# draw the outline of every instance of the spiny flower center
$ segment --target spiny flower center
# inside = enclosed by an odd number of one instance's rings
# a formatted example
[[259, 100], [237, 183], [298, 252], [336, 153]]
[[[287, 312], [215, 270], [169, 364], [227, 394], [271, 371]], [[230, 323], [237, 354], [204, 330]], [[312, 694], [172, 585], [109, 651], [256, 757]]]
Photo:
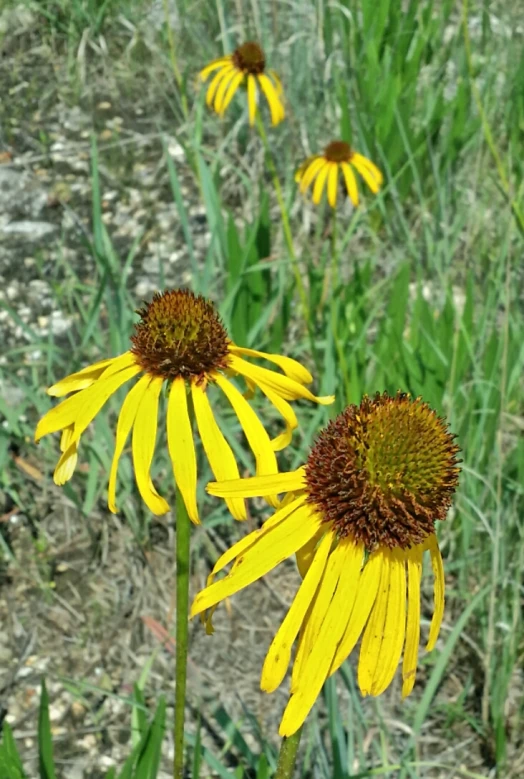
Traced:
[[141, 367], [149, 374], [169, 380], [181, 377], [185, 379], [195, 378], [202, 381], [210, 372], [226, 368], [228, 364], [228, 346], [230, 342], [225, 328], [213, 304], [202, 296], [197, 296], [188, 290], [172, 290], [155, 294], [152, 301], [137, 311], [141, 318], [135, 326], [131, 349]]
[[365, 395], [359, 407], [352, 404], [327, 425], [314, 444], [306, 464], [306, 478], [308, 501], [316, 507], [326, 521], [333, 522], [339, 536], [351, 535], [370, 551], [377, 546], [408, 548], [423, 542], [434, 530], [435, 520], [445, 520], [458, 480], [457, 454], [459, 450], [444, 421], [420, 398], [413, 400], [407, 394], [399, 393], [393, 398], [384, 393], [371, 399]]
[[325, 148], [324, 155], [325, 159], [331, 162], [341, 163], [344, 162], [350, 162], [353, 155], [350, 145], [346, 142], [337, 140], [332, 142]]
[[233, 62], [236, 68], [246, 73], [257, 75], [265, 71], [265, 56], [263, 51], [258, 43], [249, 41], [243, 44], [236, 49], [232, 56]]

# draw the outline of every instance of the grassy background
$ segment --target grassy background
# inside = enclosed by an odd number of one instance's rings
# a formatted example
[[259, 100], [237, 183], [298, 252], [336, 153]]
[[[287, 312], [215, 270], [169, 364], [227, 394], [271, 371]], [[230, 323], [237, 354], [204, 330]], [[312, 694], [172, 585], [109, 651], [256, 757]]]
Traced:
[[[421, 396], [448, 419], [463, 451], [463, 473], [453, 512], [439, 531], [449, 581], [445, 621], [437, 649], [423, 660], [425, 680], [402, 707], [390, 695], [362, 704], [349, 662], [338, 676], [342, 689], [331, 680], [325, 687], [323, 715], [314, 714], [305, 732], [303, 775], [341, 778], [352, 776], [518, 776], [522, 770], [522, 619], [524, 427], [524, 326], [522, 248], [524, 101], [522, 94], [524, 50], [517, 8], [503, 3], [431, 1], [339, 0], [179, 2], [169, 18], [150, 33], [151, 3], [47, 0], [28, 4], [40, 22], [38, 35], [57, 53], [68, 101], [86, 105], [108, 71], [117, 94], [143, 100], [153, 112], [159, 152], [165, 134], [176, 135], [192, 172], [192, 197], [203, 203], [210, 238], [204, 249], [196, 236], [178, 166], [165, 147], [163, 159], [187, 255], [193, 289], [214, 298], [234, 339], [245, 345], [298, 357], [313, 369], [318, 393], [337, 393], [336, 410], [370, 392], [401, 389]], [[50, 406], [40, 388], [90, 361], [125, 350], [137, 305], [130, 282], [141, 244], [116, 248], [102, 218], [100, 172], [110, 162], [94, 134], [91, 149], [92, 214], [84, 245], [92, 260], [93, 278], [87, 287], [72, 267], [56, 268], [56, 307], [78, 317], [64, 344], [28, 331], [26, 346], [11, 349], [1, 370], [24, 391], [25, 399], [13, 408], [0, 397], [0, 411], [5, 417], [0, 444], [1, 486], [17, 505], [30, 501], [9, 456], [13, 442], [27, 454], [35, 419]], [[260, 40], [285, 86], [287, 121], [267, 133], [291, 220], [295, 250], [308, 293], [306, 323], [262, 146], [247, 124], [242, 99], [237, 97], [223, 122], [206, 110], [195, 77], [200, 66], [248, 37]], [[356, 214], [341, 208], [336, 226], [327, 207], [314, 210], [296, 192], [292, 174], [299, 161], [339, 136], [380, 165], [387, 182], [378, 198], [368, 193]], [[108, 404], [80, 453], [90, 467], [63, 489], [84, 517], [103, 502], [118, 404]], [[275, 760], [274, 745], [263, 741], [253, 750], [236, 730], [231, 737], [241, 765], [234, 774], [212, 752], [197, 745], [194, 775], [267, 776]], [[140, 545], [148, 545], [149, 518], [137, 498], [129, 462], [121, 468], [119, 503]], [[280, 459], [282, 469], [297, 466], [330, 410], [300, 407], [301, 429]], [[457, 766], [449, 747], [463, 725], [476, 748], [472, 766]], [[233, 418], [224, 407], [219, 415], [245, 468], [252, 467]], [[170, 495], [170, 470], [161, 437], [153, 470], [161, 490]], [[210, 527], [229, 522], [222, 508], [202, 493], [203, 512]], [[57, 454], [56, 441], [45, 440], [39, 451], [49, 471]], [[23, 354], [39, 348], [44, 358], [28, 369]], [[426, 744], [430, 729], [442, 735], [434, 747]], [[261, 403], [260, 414], [270, 427], [276, 423]], [[224, 714], [221, 724], [228, 734], [234, 726]], [[202, 489], [209, 475], [202, 461]]]

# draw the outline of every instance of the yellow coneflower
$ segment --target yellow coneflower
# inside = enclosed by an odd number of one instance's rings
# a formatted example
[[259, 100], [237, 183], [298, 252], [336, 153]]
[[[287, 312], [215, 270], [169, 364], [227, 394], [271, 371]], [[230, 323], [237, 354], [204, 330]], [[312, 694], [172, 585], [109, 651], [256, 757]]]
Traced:
[[[158, 493], [151, 480], [150, 471], [156, 440], [159, 397], [165, 382], [170, 386], [167, 408], [167, 442], [175, 479], [192, 521], [199, 522], [196, 500], [197, 474], [196, 455], [188, 403], [191, 402], [204, 449], [215, 477], [220, 480], [239, 478], [239, 473], [235, 458], [215, 419], [207, 391], [209, 385], [216, 385], [222, 390], [236, 413], [256, 460], [256, 473], [260, 475], [277, 473], [275, 452], [287, 445], [298, 422], [289, 401], [301, 398], [324, 404], [332, 403], [333, 397], [316, 397], [304, 385], [312, 381], [309, 371], [293, 359], [237, 346], [230, 340], [214, 306], [210, 301], [187, 290], [174, 290], [155, 294], [151, 303], [137, 312], [141, 317], [134, 330], [131, 349], [120, 356], [98, 362], [62, 379], [47, 390], [48, 394], [57, 397], [75, 393], [45, 414], [38, 424], [35, 435], [36, 442], [45, 435], [62, 430], [61, 455], [54, 473], [54, 483], [61, 485], [72, 477], [77, 461], [77, 451], [81, 436], [108, 399], [126, 382], [140, 375], [124, 400], [118, 419], [115, 450], [109, 475], [108, 504], [111, 511], [116, 512], [116, 480], [118, 463], [132, 430], [132, 452], [136, 482], [144, 502], [155, 515], [169, 511], [168, 503]], [[272, 441], [248, 401], [227, 376], [237, 374], [243, 377], [250, 391], [257, 386], [285, 419], [285, 430]], [[228, 506], [235, 519], [245, 519], [244, 499], [227, 498]], [[261, 358], [277, 365], [284, 374], [247, 362], [244, 357]]]
[[238, 47], [232, 54], [218, 58], [209, 63], [200, 73], [201, 80], [206, 81], [212, 72], [217, 71], [213, 77], [207, 91], [206, 100], [208, 107], [212, 106], [219, 115], [223, 116], [238, 88], [243, 85], [247, 86], [248, 109], [250, 126], [254, 124], [256, 114], [258, 91], [259, 86], [267, 101], [270, 109], [272, 124], [276, 125], [284, 119], [285, 114], [282, 98], [283, 92], [281, 83], [274, 70], [266, 71], [265, 53], [257, 42], [246, 42]]
[[359, 205], [359, 197], [357, 183], [353, 168], [360, 174], [369, 187], [373, 194], [377, 194], [383, 182], [382, 174], [375, 164], [362, 155], [352, 150], [348, 143], [338, 140], [330, 143], [325, 149], [323, 154], [311, 156], [300, 166], [295, 175], [295, 181], [299, 184], [301, 193], [305, 193], [314, 180], [313, 199], [314, 204], [319, 205], [326, 184], [328, 201], [331, 207], [336, 208], [339, 173], [342, 175], [348, 195], [355, 207]]
[[[259, 496], [267, 492], [288, 493], [279, 510], [261, 527], [234, 545], [215, 564], [206, 588], [195, 597], [191, 615], [204, 612], [262, 576], [295, 552], [303, 579], [294, 600], [269, 649], [262, 672], [261, 688], [269, 693], [281, 685], [290, 661], [293, 642], [298, 638], [290, 689], [291, 695], [280, 726], [280, 735], [289, 737], [302, 725], [326, 679], [338, 669], [362, 637], [358, 667], [358, 684], [363, 695], [378, 696], [390, 685], [402, 655], [403, 696], [410, 694], [415, 681], [420, 631], [422, 557], [429, 550], [434, 576], [434, 608], [426, 648], [429, 652], [436, 644], [444, 611], [444, 568], [434, 528], [435, 520], [444, 520], [458, 480], [457, 448], [445, 423], [421, 400], [399, 393], [394, 397], [378, 394], [372, 399], [364, 397], [360, 406], [350, 405], [325, 427], [314, 444], [305, 465], [294, 472], [207, 485], [210, 494], [231, 498]], [[226, 577], [213, 582], [215, 575], [231, 562], [235, 563]]]

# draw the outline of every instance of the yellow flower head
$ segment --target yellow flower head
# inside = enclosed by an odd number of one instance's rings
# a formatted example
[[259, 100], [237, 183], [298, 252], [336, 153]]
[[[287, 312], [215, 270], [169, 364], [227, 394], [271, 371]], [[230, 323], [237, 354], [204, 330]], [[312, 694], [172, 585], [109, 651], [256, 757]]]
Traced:
[[247, 85], [247, 91], [249, 118], [250, 125], [254, 124], [257, 106], [258, 86], [262, 90], [270, 109], [272, 124], [277, 125], [284, 119], [285, 113], [282, 100], [283, 92], [281, 83], [276, 73], [272, 70], [266, 71], [265, 53], [257, 42], [246, 42], [240, 46], [231, 54], [212, 61], [200, 73], [201, 80], [206, 81], [211, 73], [216, 71], [207, 90], [206, 101], [208, 108], [212, 106], [219, 115], [223, 116], [235, 93], [240, 86]]
[[359, 173], [368, 185], [373, 194], [377, 194], [383, 182], [382, 174], [375, 164], [362, 155], [352, 150], [348, 143], [338, 140], [330, 143], [325, 149], [323, 154], [310, 157], [300, 166], [295, 175], [295, 181], [299, 184], [301, 193], [305, 193], [314, 180], [313, 201], [315, 205], [319, 204], [327, 182], [327, 195], [330, 206], [335, 208], [337, 200], [337, 193], [339, 176], [341, 172], [348, 195], [355, 207], [359, 205], [359, 197], [356, 179], [353, 168]]
[[[293, 359], [239, 347], [232, 343], [212, 303], [206, 299], [187, 290], [174, 290], [155, 294], [153, 301], [137, 312], [141, 318], [135, 327], [130, 350], [119, 356], [98, 362], [64, 378], [47, 390], [48, 394], [57, 397], [75, 393], [49, 411], [39, 422], [35, 434], [36, 441], [48, 434], [61, 430], [61, 456], [54, 472], [54, 482], [60, 486], [72, 477], [77, 461], [77, 448], [82, 434], [109, 398], [125, 383], [139, 376], [125, 398], [118, 419], [115, 450], [109, 476], [108, 504], [111, 511], [116, 512], [116, 482], [118, 463], [132, 430], [132, 452], [136, 482], [144, 502], [154, 514], [164, 514], [170, 507], [153, 485], [150, 474], [156, 439], [159, 398], [164, 383], [170, 385], [167, 403], [167, 442], [175, 479], [192, 521], [199, 522], [196, 500], [197, 476], [196, 455], [188, 403], [189, 392], [203, 446], [216, 480], [230, 480], [240, 477], [236, 460], [214, 417], [207, 392], [209, 385], [216, 385], [222, 390], [236, 413], [256, 460], [256, 474], [277, 474], [276, 452], [287, 445], [298, 422], [289, 401], [301, 398], [324, 404], [333, 403], [333, 397], [315, 397], [304, 385], [312, 381], [310, 372]], [[250, 392], [257, 386], [285, 419], [285, 430], [272, 441], [245, 397], [228, 378], [237, 374], [243, 376]], [[235, 519], [246, 519], [245, 504], [242, 498], [227, 498], [228, 506]], [[283, 374], [248, 362], [243, 356], [266, 359], [282, 369]], [[268, 498], [275, 506], [276, 498], [268, 494]]]
[[[357, 677], [362, 695], [378, 696], [390, 685], [402, 655], [403, 696], [410, 694], [415, 681], [420, 631], [422, 557], [429, 550], [434, 576], [434, 608], [426, 648], [429, 652], [437, 641], [444, 610], [444, 570], [434, 528], [435, 520], [444, 520], [458, 481], [457, 448], [445, 423], [421, 400], [399, 393], [394, 397], [378, 394], [372, 399], [364, 397], [360, 406], [350, 405], [324, 428], [312, 448], [305, 465], [294, 472], [207, 485], [211, 494], [229, 498], [258, 496], [267, 492], [288, 493], [278, 510], [265, 524], [230, 548], [216, 563], [206, 587], [194, 600], [191, 615], [202, 613], [257, 579], [295, 552], [303, 579], [294, 600], [269, 649], [262, 672], [261, 688], [269, 693], [281, 685], [290, 661], [293, 642], [299, 637], [290, 686], [291, 695], [280, 726], [280, 735], [289, 737], [302, 725], [326, 679], [340, 667], [362, 636]], [[231, 562], [235, 562], [227, 577], [213, 582], [214, 576]]]

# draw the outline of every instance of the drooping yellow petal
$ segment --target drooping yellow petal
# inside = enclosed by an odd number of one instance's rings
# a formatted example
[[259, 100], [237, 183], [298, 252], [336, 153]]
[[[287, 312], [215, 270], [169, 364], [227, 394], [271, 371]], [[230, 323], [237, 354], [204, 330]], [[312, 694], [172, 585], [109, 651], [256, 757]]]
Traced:
[[432, 651], [436, 643], [439, 634], [444, 612], [445, 598], [445, 578], [442, 558], [436, 537], [433, 533], [429, 538], [427, 542], [431, 557], [431, 561], [434, 577], [434, 611], [430, 626], [428, 641], [426, 647], [426, 651]]
[[211, 72], [220, 68], [227, 64], [231, 64], [231, 55], [227, 55], [213, 60], [205, 67], [200, 71], [199, 75], [202, 81], [205, 81]]
[[135, 420], [138, 407], [151, 380], [150, 374], [145, 374], [138, 381], [125, 397], [118, 419], [115, 443], [115, 448], [109, 475], [108, 490], [108, 506], [111, 512], [117, 513], [116, 500], [116, 480], [119, 461], [126, 443], [127, 439]]
[[35, 441], [40, 440], [45, 435], [55, 432], [71, 425], [75, 426], [71, 438], [77, 440], [111, 395], [123, 384], [143, 370], [135, 364], [107, 378], [102, 377], [89, 387], [71, 396], [45, 414], [38, 424], [35, 433]]
[[337, 194], [338, 180], [338, 164], [333, 163], [329, 171], [328, 177], [327, 190], [328, 201], [331, 207], [334, 208], [336, 207]]
[[367, 624], [363, 635], [358, 664], [358, 682], [362, 695], [366, 696], [370, 693], [377, 666], [384, 628], [389, 597], [391, 562], [391, 555], [389, 550], [379, 550], [383, 557], [383, 561], [381, 573], [381, 578], [376, 598]]
[[77, 453], [78, 449], [78, 441], [74, 440], [73, 443], [64, 448], [63, 453], [58, 462], [54, 472], [53, 479], [55, 484], [61, 486], [67, 482], [72, 476], [76, 467], [78, 459]]
[[372, 552], [356, 585], [357, 594], [352, 611], [348, 615], [347, 626], [335, 653], [329, 673], [330, 676], [339, 668], [349, 655], [355, 646], [361, 635], [367, 622], [375, 601], [381, 577], [383, 562], [383, 555], [379, 552]]
[[141, 401], [137, 406], [133, 427], [132, 440], [132, 452], [136, 483], [141, 496], [148, 507], [154, 515], [162, 515], [169, 511], [169, 505], [159, 494], [153, 484], [150, 474], [151, 465], [153, 458], [156, 441], [158, 414], [158, 400], [163, 383], [163, 379], [159, 377], [153, 377], [150, 381], [142, 395]]
[[370, 692], [374, 696], [378, 696], [389, 686], [398, 668], [404, 644], [406, 623], [406, 577], [405, 554], [404, 550], [392, 550], [390, 561], [390, 582], [387, 609], [380, 649]]
[[350, 161], [355, 162], [359, 165], [367, 169], [375, 179], [379, 187], [382, 185], [384, 179], [382, 173], [376, 165], [364, 156], [358, 153], [354, 153]]
[[356, 154], [352, 159], [351, 162], [353, 166], [360, 174], [367, 184], [369, 188], [373, 194], [377, 194], [380, 188], [380, 184], [365, 165], [359, 160], [355, 159]]
[[319, 541], [324, 536], [325, 529], [323, 528], [318, 535], [314, 537], [306, 544], [297, 551], [295, 556], [298, 570], [303, 580], [304, 579], [316, 553]]
[[73, 437], [73, 433], [74, 425], [70, 425], [62, 431], [60, 442], [60, 451], [63, 452], [69, 448], [71, 441]]
[[197, 595], [191, 609], [191, 617], [210, 608], [224, 599], [232, 595], [263, 576], [291, 555], [313, 535], [317, 532], [322, 521], [319, 515], [311, 511], [311, 507], [303, 505], [297, 509], [253, 544], [237, 558], [231, 571], [224, 578], [214, 582]]
[[356, 585], [360, 575], [364, 554], [363, 544], [357, 544], [351, 539], [346, 537], [340, 541], [337, 547], [330, 555], [330, 560], [336, 558], [338, 573], [336, 588], [328, 606], [318, 634], [311, 647], [309, 654], [305, 655], [301, 671], [283, 716], [279, 731], [280, 736], [290, 736], [302, 725], [317, 698], [326, 679], [338, 644], [344, 631], [347, 621], [347, 612], [351, 612], [357, 592]]
[[347, 162], [342, 162], [341, 166], [345, 181], [347, 191], [350, 199], [356, 208], [359, 204], [359, 200], [358, 189], [356, 180], [355, 176], [351, 167]]
[[280, 79], [278, 75], [274, 69], [271, 69], [268, 73], [269, 73], [269, 75], [273, 80], [278, 95], [280, 98], [283, 94], [283, 87]]
[[206, 104], [209, 108], [212, 105], [219, 86], [222, 81], [228, 74], [232, 74], [235, 70], [232, 64], [226, 64], [223, 68], [218, 71], [213, 78], [210, 83], [206, 93]]
[[297, 650], [293, 666], [290, 690], [292, 695], [299, 687], [303, 678], [303, 672], [309, 656], [318, 637], [330, 603], [336, 588], [340, 572], [340, 553], [337, 546], [329, 556], [323, 578], [319, 585], [315, 600], [306, 619], [302, 635]]
[[[214, 378], [217, 384], [229, 400], [238, 418], [255, 458], [257, 475], [276, 474], [278, 470], [275, 454], [272, 448], [270, 438], [255, 412], [236, 387], [222, 375], [217, 373]], [[275, 495], [269, 493], [263, 496], [273, 505], [277, 508], [278, 502]], [[235, 358], [232, 354], [232, 359], [240, 359]]]
[[220, 111], [220, 116], [222, 117], [227, 109], [235, 93], [242, 82], [244, 78], [244, 74], [241, 72], [237, 72], [231, 80], [228, 88], [223, 100]]
[[260, 540], [260, 538], [266, 534], [305, 504], [305, 496], [302, 495], [278, 509], [270, 518], [268, 518], [261, 527], [241, 539], [223, 553], [217, 561], [208, 577], [208, 585], [213, 581], [216, 574], [225, 568], [230, 563]]
[[277, 91], [274, 85], [270, 79], [266, 74], [260, 73], [257, 77], [260, 85], [269, 105], [272, 122], [273, 125], [278, 125], [283, 120], [285, 115], [284, 108]]
[[[201, 385], [191, 382], [191, 391], [196, 420], [203, 446], [215, 478], [219, 481], [240, 479], [240, 476], [236, 460], [230, 446], [221, 431], [216, 421], [205, 390]], [[241, 498], [226, 498], [226, 503], [234, 518], [238, 520], [246, 519], [246, 512], [245, 501]]]
[[305, 486], [305, 470], [302, 465], [299, 469], [289, 472], [270, 474], [229, 481], [211, 482], [206, 486], [206, 490], [209, 494], [219, 497], [261, 497], [268, 493], [277, 493], [297, 492], [303, 490]]
[[402, 676], [403, 678], [402, 697], [407, 697], [411, 692], [415, 683], [420, 635], [420, 615], [421, 601], [420, 596], [422, 561], [422, 545], [418, 545], [407, 551], [408, 584], [406, 638], [403, 660]]
[[333, 539], [333, 531], [331, 530], [325, 533], [321, 542], [313, 557], [312, 562], [287, 614], [272, 642], [265, 659], [261, 677], [261, 689], [269, 693], [275, 690], [283, 680], [290, 661], [292, 646], [297, 636], [309, 608], [312, 602], [325, 569], [326, 563]]
[[309, 370], [296, 360], [282, 355], [267, 353], [243, 347], [240, 347], [234, 344], [230, 344], [229, 349], [230, 353], [239, 356], [245, 356], [263, 359], [278, 365], [288, 377], [301, 384], [309, 384], [314, 380]]
[[327, 164], [326, 160], [321, 156], [315, 156], [305, 171], [300, 181], [300, 191], [303, 195], [307, 190], [317, 175]]
[[214, 102], [214, 110], [220, 115], [222, 110], [222, 106], [225, 96], [225, 95], [230, 83], [238, 72], [236, 68], [232, 67], [233, 68], [228, 68], [218, 86]]
[[182, 377], [173, 380], [169, 396], [167, 412], [167, 434], [168, 448], [177, 487], [182, 495], [189, 517], [193, 523], [200, 524], [196, 500], [197, 482], [197, 466], [192, 427], [189, 416], [185, 381]]
[[54, 397], [61, 397], [72, 392], [81, 390], [87, 388], [99, 378], [110, 363], [119, 358], [110, 358], [95, 363], [65, 377], [47, 389], [47, 394]]
[[268, 399], [282, 416], [285, 422], [285, 430], [270, 441], [274, 451], [280, 451], [288, 446], [292, 439], [293, 432], [298, 426], [298, 421], [295, 412], [288, 402], [272, 391], [264, 385], [260, 385], [260, 388], [264, 393]]
[[325, 183], [328, 175], [334, 163], [326, 162], [325, 166], [320, 170], [316, 178], [315, 184], [313, 190], [313, 202], [315, 205], [319, 204], [322, 197], [323, 192]]
[[248, 110], [249, 122], [250, 126], [253, 126], [255, 121], [257, 104], [257, 90], [256, 79], [253, 74], [249, 74], [247, 81], [248, 103]]
[[268, 389], [276, 393], [285, 400], [295, 400], [300, 398], [309, 400], [324, 405], [328, 405], [334, 402], [334, 396], [315, 396], [307, 387], [285, 375], [252, 364], [241, 358], [231, 353], [230, 360], [231, 369], [242, 375], [246, 376], [259, 386], [265, 385]]

